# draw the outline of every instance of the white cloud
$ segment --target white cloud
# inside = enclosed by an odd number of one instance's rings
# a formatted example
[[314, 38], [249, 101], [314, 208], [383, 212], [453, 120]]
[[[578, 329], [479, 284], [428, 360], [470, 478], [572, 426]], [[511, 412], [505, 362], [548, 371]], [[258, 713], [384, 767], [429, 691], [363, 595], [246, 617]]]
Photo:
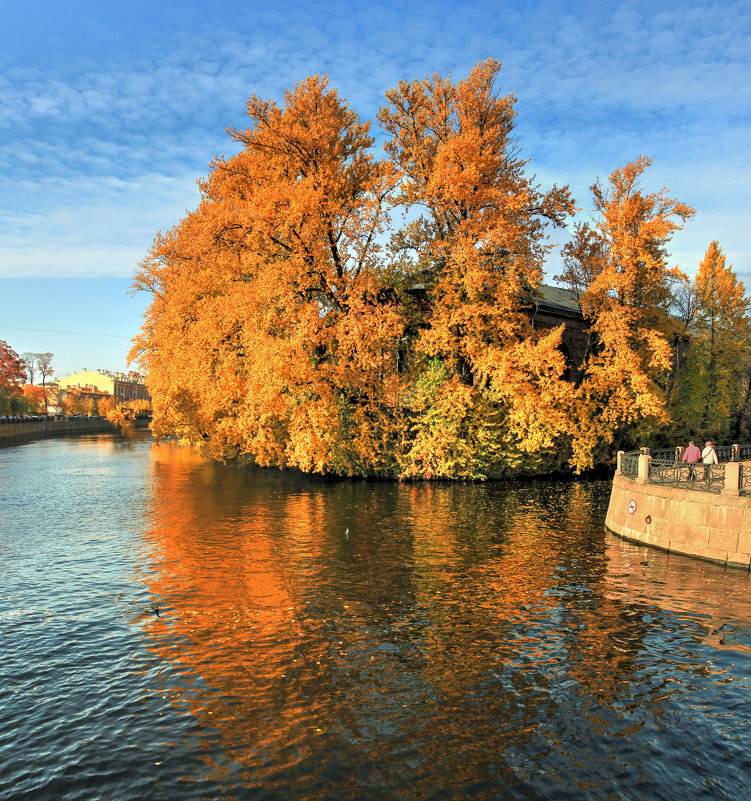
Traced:
[[[282, 90], [311, 73], [328, 72], [331, 83], [363, 118], [373, 118], [385, 92], [400, 79], [420, 78], [435, 71], [461, 79], [476, 62], [493, 55], [503, 60], [502, 90], [517, 93], [521, 144], [544, 183], [571, 183], [580, 205], [588, 205], [588, 184], [642, 153], [655, 157], [655, 165], [648, 177], [650, 189], [664, 185], [701, 212], [675, 243], [689, 262], [714, 237], [741, 263], [749, 263], [744, 231], [748, 227], [747, 148], [749, 129], [749, 15], [742, 2], [711, 3], [641, 2], [567, 4], [543, 0], [523, 5], [472, 3], [392, 6], [371, 2], [359, 11], [349, 3], [302, 4], [234, 9], [230, 27], [224, 6], [208, 18], [201, 7], [186, 2], [165, 12], [171, 24], [147, 31], [128, 54], [98, 60], [71, 55], [53, 66], [11, 67], [0, 74], [0, 173], [6, 181], [0, 197], [0, 274], [44, 274], [54, 262], [56, 274], [128, 274], [158, 229], [172, 226], [197, 200], [194, 180], [205, 174], [212, 155], [235, 151], [223, 128], [245, 123], [244, 102], [252, 92], [281, 101]], [[98, 21], [108, 40], [117, 43], [116, 28]]]
[[[157, 230], [171, 228], [199, 199], [193, 176], [170, 178], [157, 174], [143, 175], [133, 180], [124, 180], [108, 176], [70, 180], [51, 178], [27, 185], [24, 208], [0, 213], [0, 223], [5, 233], [0, 243], [0, 277], [41, 276], [129, 276], [146, 253]], [[37, 191], [45, 195], [45, 203], [36, 208], [27, 199]]]

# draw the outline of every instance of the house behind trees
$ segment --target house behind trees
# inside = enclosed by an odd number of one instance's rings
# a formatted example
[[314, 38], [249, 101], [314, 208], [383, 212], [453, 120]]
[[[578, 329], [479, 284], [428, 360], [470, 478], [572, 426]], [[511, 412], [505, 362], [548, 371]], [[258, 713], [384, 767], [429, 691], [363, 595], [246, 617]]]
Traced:
[[89, 371], [84, 368], [81, 372], [74, 372], [68, 376], [58, 379], [57, 384], [60, 390], [75, 388], [83, 390], [88, 389], [98, 390], [114, 397], [117, 402], [123, 402], [137, 400], [149, 400], [149, 394], [144, 379], [139, 373], [132, 371], [125, 373], [117, 372], [113, 373], [105, 370]]

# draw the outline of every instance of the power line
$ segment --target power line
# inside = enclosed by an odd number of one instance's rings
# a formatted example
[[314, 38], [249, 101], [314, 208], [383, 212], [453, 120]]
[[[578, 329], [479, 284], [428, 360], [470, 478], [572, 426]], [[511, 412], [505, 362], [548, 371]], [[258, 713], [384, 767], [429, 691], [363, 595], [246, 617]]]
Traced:
[[107, 355], [103, 354], [91, 355], [80, 355], [60, 354], [56, 353], [52, 355], [57, 359], [101, 359], [124, 360], [123, 354], [115, 355]]
[[0, 327], [14, 330], [18, 330], [39, 332], [88, 336], [102, 337], [117, 338], [132, 339], [132, 337], [123, 335], [115, 335], [99, 333], [66, 331], [49, 329], [28, 328], [4, 325], [0, 325]]

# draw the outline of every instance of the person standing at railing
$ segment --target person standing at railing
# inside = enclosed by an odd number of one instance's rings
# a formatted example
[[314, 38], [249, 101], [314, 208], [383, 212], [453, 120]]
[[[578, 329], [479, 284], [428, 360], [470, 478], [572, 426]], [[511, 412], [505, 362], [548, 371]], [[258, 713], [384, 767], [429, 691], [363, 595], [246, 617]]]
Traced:
[[704, 448], [701, 453], [702, 461], [705, 465], [717, 464], [718, 462], [717, 456], [711, 441], [707, 441]]
[[690, 441], [688, 447], [684, 451], [682, 461], [690, 464], [694, 464], [698, 462], [702, 455], [700, 449], [695, 445], [693, 441]]
[[688, 446], [683, 453], [682, 461], [689, 465], [689, 480], [693, 483], [697, 477], [695, 464], [701, 459], [701, 452], [694, 442], [690, 441]]
[[701, 454], [704, 467], [704, 479], [709, 484], [711, 484], [711, 465], [719, 463], [718, 462], [717, 456], [711, 441], [707, 441]]

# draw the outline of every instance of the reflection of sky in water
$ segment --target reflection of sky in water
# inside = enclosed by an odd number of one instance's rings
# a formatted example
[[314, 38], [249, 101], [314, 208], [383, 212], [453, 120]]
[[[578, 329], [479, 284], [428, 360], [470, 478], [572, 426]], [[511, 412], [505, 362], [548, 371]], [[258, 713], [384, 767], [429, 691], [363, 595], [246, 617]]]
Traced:
[[[473, 485], [342, 482], [208, 464], [177, 444], [116, 445], [104, 437], [0, 450], [0, 475], [25, 484], [20, 494], [29, 501], [47, 486], [51, 497], [13, 516], [0, 612], [12, 627], [4, 645], [3, 683], [32, 704], [25, 718], [15, 711], [0, 730], [0, 748], [10, 765], [0, 781], [77, 798], [77, 782], [113, 797], [258, 798], [629, 798], [742, 797], [747, 769], [750, 609], [748, 575], [634, 546], [603, 532], [608, 482]], [[80, 461], [89, 466], [62, 472], [59, 467]]]

